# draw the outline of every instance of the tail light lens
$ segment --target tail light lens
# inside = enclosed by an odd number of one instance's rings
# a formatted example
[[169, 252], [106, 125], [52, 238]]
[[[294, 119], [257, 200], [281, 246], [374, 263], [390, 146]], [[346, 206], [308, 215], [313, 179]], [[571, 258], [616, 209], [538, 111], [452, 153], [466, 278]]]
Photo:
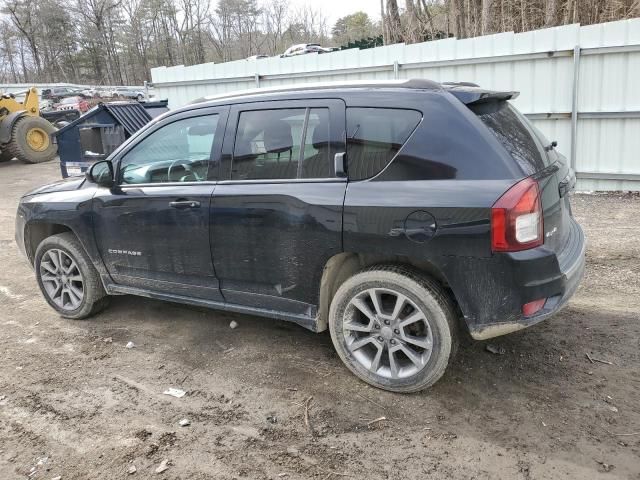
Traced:
[[526, 317], [532, 316], [540, 311], [544, 306], [547, 298], [542, 299], [536, 300], [523, 305], [522, 308], [523, 315]]
[[514, 185], [498, 199], [492, 208], [491, 217], [491, 229], [492, 251], [497, 252], [511, 252], [524, 250], [543, 245], [543, 216], [538, 182], [529, 177]]

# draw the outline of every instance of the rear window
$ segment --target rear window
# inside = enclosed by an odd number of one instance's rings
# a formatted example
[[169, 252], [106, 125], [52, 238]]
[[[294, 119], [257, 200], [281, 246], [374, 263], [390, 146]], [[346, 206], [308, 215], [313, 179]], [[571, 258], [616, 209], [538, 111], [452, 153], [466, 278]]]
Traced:
[[533, 128], [529, 121], [508, 102], [501, 101], [499, 102], [490, 102], [477, 104], [470, 107], [487, 128], [493, 133], [508, 152], [519, 164], [525, 172], [534, 173], [543, 169], [550, 163], [542, 145], [537, 140]]
[[347, 167], [349, 178], [353, 180], [360, 180], [372, 177], [380, 172], [395, 156], [414, 130], [422, 118], [421, 113], [415, 110], [376, 108], [348, 108], [346, 113], [347, 123]]

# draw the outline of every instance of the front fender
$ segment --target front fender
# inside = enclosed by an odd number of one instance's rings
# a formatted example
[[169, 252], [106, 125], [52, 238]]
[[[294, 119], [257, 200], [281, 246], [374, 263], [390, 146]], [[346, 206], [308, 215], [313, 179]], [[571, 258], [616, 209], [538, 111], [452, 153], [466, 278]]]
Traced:
[[[24, 250], [31, 263], [32, 257], [35, 252], [33, 246], [41, 241], [43, 235], [55, 234], [61, 231], [71, 231], [79, 240], [98, 272], [102, 275], [107, 273], [98, 250], [93, 234], [93, 224], [92, 211], [93, 191], [86, 189], [52, 192], [22, 198], [18, 210], [16, 222], [16, 240]], [[22, 232], [17, 231], [22, 227]]]

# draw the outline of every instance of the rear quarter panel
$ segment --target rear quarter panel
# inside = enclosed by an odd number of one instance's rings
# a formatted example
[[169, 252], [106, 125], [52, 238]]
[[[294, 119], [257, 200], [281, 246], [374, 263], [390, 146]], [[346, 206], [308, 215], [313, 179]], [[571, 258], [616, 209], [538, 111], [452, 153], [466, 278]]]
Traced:
[[[407, 108], [407, 98], [412, 108], [423, 111], [423, 119], [409, 139], [386, 168], [372, 179], [348, 183], [344, 207], [344, 251], [353, 253], [396, 256], [418, 265], [426, 265], [436, 271], [452, 291], [468, 324], [493, 321], [502, 313], [499, 307], [508, 292], [513, 279], [508, 259], [491, 254], [490, 221], [491, 207], [499, 197], [524, 175], [495, 138], [466, 106], [450, 94], [441, 91], [412, 93], [403, 101], [395, 101], [395, 108]], [[411, 232], [417, 228], [431, 229], [429, 223], [436, 225], [428, 234], [416, 239]], [[431, 219], [421, 224], [407, 220], [415, 218]], [[348, 106], [360, 103], [350, 99]]]
[[[397, 256], [418, 265], [426, 264], [437, 271], [452, 291], [469, 325], [490, 319], [499, 311], [496, 307], [512, 282], [512, 271], [507, 264], [492, 254], [490, 240], [490, 213], [492, 204], [512, 184], [514, 180], [486, 180], [470, 181], [458, 180], [379, 182], [368, 181], [349, 183], [344, 206], [344, 251], [361, 254], [386, 255]], [[419, 211], [429, 213], [436, 222], [435, 232], [428, 238], [416, 241], [407, 234], [407, 217]]]

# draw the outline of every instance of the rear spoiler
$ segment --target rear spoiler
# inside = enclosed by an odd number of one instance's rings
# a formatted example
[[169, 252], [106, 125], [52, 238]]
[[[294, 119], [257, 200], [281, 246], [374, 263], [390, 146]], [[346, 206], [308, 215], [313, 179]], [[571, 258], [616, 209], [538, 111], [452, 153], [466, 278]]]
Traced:
[[452, 94], [459, 100], [466, 105], [471, 105], [495, 101], [504, 101], [514, 99], [519, 96], [519, 92], [515, 91], [497, 91], [485, 90], [481, 88], [472, 87], [467, 85], [455, 84], [445, 84], [445, 90]]

